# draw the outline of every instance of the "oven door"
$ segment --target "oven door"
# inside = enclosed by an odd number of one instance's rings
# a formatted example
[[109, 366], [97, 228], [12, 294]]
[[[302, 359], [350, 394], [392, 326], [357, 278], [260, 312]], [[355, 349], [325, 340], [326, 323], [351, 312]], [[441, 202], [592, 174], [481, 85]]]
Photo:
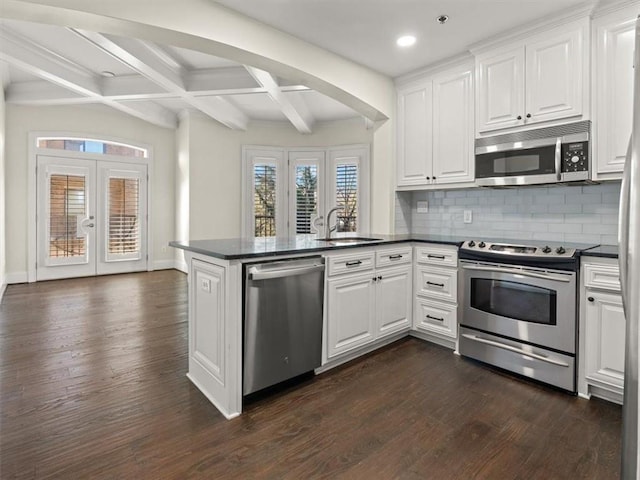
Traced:
[[507, 186], [541, 184], [557, 182], [561, 180], [561, 137], [556, 138], [533, 140], [481, 147], [477, 147], [475, 153], [475, 174], [477, 184], [481, 186]]
[[530, 344], [572, 354], [576, 352], [576, 272], [572, 272], [518, 267], [517, 266], [476, 262], [469, 262], [461, 260], [460, 290], [462, 294], [461, 325], [508, 337]]

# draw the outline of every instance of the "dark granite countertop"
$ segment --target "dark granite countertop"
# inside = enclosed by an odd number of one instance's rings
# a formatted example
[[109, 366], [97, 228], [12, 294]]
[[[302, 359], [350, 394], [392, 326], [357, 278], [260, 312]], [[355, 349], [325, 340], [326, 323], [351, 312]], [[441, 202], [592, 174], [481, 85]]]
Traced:
[[[323, 241], [318, 241], [316, 235], [298, 235], [294, 237], [281, 237], [245, 238], [206, 240], [174, 241], [170, 242], [169, 246], [226, 260], [256, 258], [273, 256], [319, 252], [341, 249], [356, 248], [406, 242], [414, 242], [435, 243], [460, 246], [466, 238], [440, 235], [398, 235], [358, 234], [357, 237], [375, 238], [375, 241], [365, 241], [349, 244], [341, 243], [340, 238], [346, 235], [335, 236], [330, 244]], [[354, 233], [346, 236], [355, 236]]]
[[604, 257], [607, 258], [618, 258], [619, 247], [616, 245], [602, 245], [582, 252], [582, 256]]

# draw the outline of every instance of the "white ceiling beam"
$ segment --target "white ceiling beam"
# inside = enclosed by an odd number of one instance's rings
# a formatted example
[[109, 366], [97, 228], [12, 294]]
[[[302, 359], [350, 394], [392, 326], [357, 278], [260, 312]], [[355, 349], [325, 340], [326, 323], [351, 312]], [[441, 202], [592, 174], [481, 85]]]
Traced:
[[73, 64], [57, 56], [53, 56], [50, 51], [14, 32], [10, 32], [4, 25], [0, 33], [0, 59], [24, 71], [80, 94], [89, 96], [101, 94], [99, 81], [91, 75], [80, 70]]
[[125, 105], [113, 99], [103, 97], [100, 79], [81, 67], [65, 59], [58, 54], [4, 27], [0, 32], [0, 58], [15, 67], [68, 90], [76, 94], [75, 99], [81, 96], [88, 98], [90, 103], [102, 103], [128, 114], [163, 127], [174, 128], [177, 124], [177, 118], [173, 113], [157, 104], [152, 104], [144, 109], [138, 106]]
[[273, 76], [268, 72], [249, 66], [244, 66], [247, 70], [260, 85], [265, 88], [272, 99], [280, 108], [285, 117], [289, 120], [300, 133], [307, 134], [311, 133], [313, 125], [315, 120], [311, 114], [301, 98], [295, 101], [295, 106], [284, 93]]
[[121, 62], [163, 88], [170, 94], [180, 97], [183, 101], [230, 128], [234, 129], [245, 130], [249, 120], [245, 113], [224, 99], [206, 98], [193, 95], [187, 91], [181, 70], [172, 65], [166, 63], [166, 52], [146, 43], [136, 39], [110, 36], [88, 31], [75, 29], [69, 29], [80, 37], [91, 43]]

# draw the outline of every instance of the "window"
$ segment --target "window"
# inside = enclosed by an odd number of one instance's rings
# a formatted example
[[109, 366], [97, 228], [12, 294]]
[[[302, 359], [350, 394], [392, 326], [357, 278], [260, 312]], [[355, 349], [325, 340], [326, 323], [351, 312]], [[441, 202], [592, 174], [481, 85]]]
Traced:
[[143, 158], [148, 158], [148, 151], [139, 147], [113, 142], [74, 138], [39, 137], [37, 140], [37, 148], [43, 148], [92, 153], [105, 154], [128, 157]]
[[49, 219], [48, 254], [50, 258], [73, 257], [84, 257], [86, 249], [86, 236], [79, 232], [78, 223], [84, 218], [86, 211], [85, 188], [85, 176], [79, 176], [54, 174], [49, 177]]
[[324, 214], [334, 207], [340, 207], [335, 218], [338, 232], [365, 232], [368, 228], [368, 146], [355, 146], [324, 149], [287, 150], [283, 148], [255, 147], [243, 147], [243, 176], [244, 180], [243, 209], [243, 235], [257, 237], [313, 234], [324, 229]]

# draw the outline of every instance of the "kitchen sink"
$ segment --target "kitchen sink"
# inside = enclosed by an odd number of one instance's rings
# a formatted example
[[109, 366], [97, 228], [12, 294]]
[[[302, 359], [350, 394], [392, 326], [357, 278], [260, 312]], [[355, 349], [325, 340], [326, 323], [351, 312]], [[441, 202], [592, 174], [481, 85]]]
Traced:
[[369, 242], [378, 241], [383, 240], [378, 238], [362, 237], [336, 237], [338, 238], [324, 239], [315, 239], [319, 242], [324, 242], [333, 245], [344, 245]]

